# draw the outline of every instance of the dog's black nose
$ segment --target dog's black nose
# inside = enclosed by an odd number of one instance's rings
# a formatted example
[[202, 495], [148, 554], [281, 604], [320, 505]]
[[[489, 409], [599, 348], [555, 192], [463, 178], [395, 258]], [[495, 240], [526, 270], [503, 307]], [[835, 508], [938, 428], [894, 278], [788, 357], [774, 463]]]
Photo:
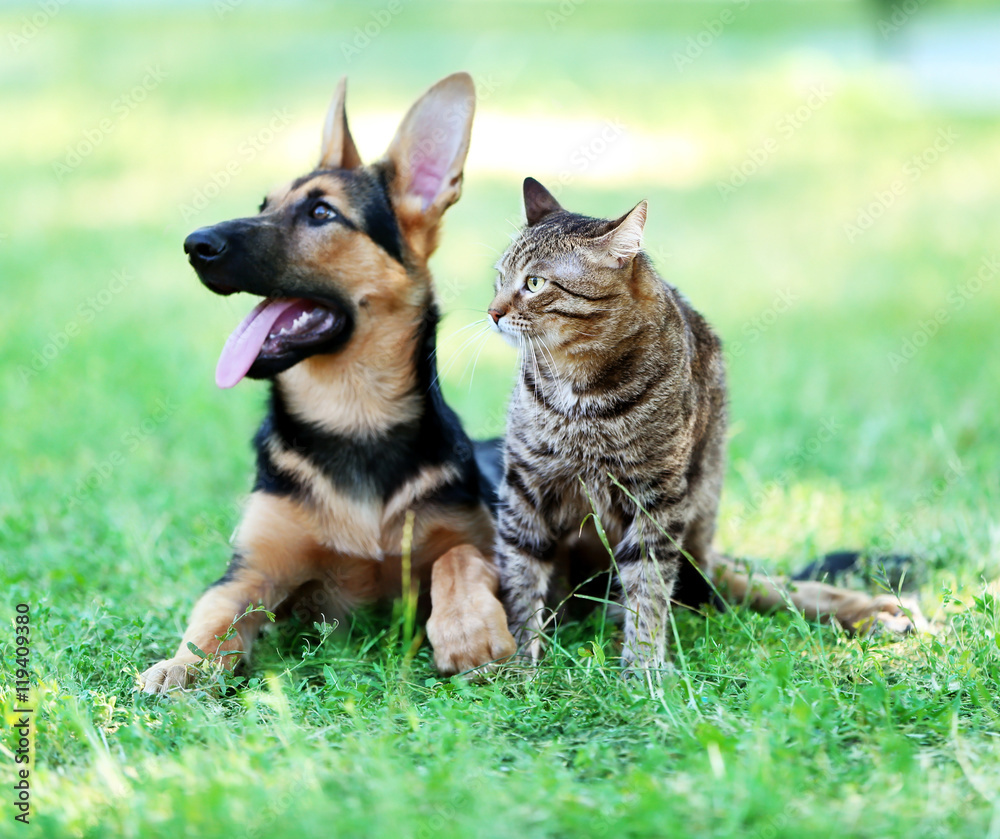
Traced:
[[226, 250], [227, 244], [226, 239], [212, 227], [207, 227], [196, 230], [187, 237], [184, 242], [184, 250], [193, 265], [207, 265], [220, 258]]

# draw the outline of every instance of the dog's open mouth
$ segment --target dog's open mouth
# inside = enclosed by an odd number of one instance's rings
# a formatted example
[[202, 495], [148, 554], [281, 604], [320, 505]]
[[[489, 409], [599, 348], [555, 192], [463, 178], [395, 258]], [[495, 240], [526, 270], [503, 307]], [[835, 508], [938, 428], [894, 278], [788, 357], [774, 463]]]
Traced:
[[275, 359], [329, 340], [343, 329], [346, 319], [343, 313], [330, 304], [322, 304], [302, 298], [264, 299], [254, 308], [229, 337], [221, 353], [216, 370], [216, 383], [221, 388], [231, 388], [244, 378], [258, 359], [265, 360]]

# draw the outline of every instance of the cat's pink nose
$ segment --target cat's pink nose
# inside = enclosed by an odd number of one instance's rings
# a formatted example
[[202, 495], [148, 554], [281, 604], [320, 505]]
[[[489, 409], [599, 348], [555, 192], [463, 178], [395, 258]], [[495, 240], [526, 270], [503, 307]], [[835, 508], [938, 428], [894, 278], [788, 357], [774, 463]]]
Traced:
[[489, 309], [488, 313], [493, 319], [494, 323], [498, 323], [499, 319], [506, 313], [499, 311], [495, 309]]

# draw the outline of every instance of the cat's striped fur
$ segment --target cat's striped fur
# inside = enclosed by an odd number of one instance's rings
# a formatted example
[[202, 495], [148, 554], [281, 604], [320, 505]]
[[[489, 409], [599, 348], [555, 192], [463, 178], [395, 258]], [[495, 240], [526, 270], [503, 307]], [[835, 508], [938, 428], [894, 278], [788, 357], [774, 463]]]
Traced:
[[509, 407], [504, 478], [499, 490], [497, 557], [512, 632], [538, 657], [544, 605], [550, 592], [557, 549], [567, 536], [578, 531], [588, 514], [596, 511], [613, 544], [625, 613], [624, 665], [664, 663], [669, 602], [687, 554], [707, 572], [723, 475], [726, 414], [725, 377], [720, 341], [702, 316], [658, 274], [640, 244], [647, 206], [644, 201], [619, 220], [600, 220], [566, 212], [539, 183], [525, 180], [527, 225], [499, 261], [496, 295], [489, 312], [498, 330], [522, 349], [520, 376]]
[[509, 407], [504, 479], [499, 489], [497, 555], [503, 595], [513, 631], [538, 659], [546, 599], [564, 572], [572, 585], [610, 564], [591, 523], [580, 537], [588, 514], [597, 512], [614, 546], [625, 610], [624, 664], [661, 665], [665, 659], [665, 633], [671, 600], [695, 607], [719, 593], [728, 602], [743, 602], [760, 612], [792, 607], [810, 620], [834, 621], [849, 632], [863, 634], [879, 629], [898, 634], [930, 628], [916, 601], [893, 594], [871, 595], [811, 580], [786, 581], [753, 575], [744, 565], [714, 551], [712, 541], [724, 467], [725, 384], [720, 342], [706, 322], [675, 289], [660, 279], [641, 246], [645, 201], [617, 221], [593, 219], [566, 212], [541, 185], [529, 177], [523, 185], [527, 225], [499, 261], [496, 295], [489, 311], [498, 330], [522, 349], [520, 377]]

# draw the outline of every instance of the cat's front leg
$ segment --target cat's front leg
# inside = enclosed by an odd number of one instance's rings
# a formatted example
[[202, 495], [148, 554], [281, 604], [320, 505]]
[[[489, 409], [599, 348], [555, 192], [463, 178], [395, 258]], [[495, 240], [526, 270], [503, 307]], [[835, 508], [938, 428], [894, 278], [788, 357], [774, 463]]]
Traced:
[[670, 603], [679, 571], [681, 556], [677, 547], [668, 539], [653, 539], [644, 543], [635, 535], [628, 535], [616, 552], [616, 557], [625, 613], [624, 628], [625, 637], [622, 652], [622, 667], [627, 673], [639, 668], [662, 669], [667, 665], [666, 636], [670, 618]]
[[551, 574], [551, 565], [519, 552], [506, 555], [504, 560], [507, 570], [503, 592], [503, 598], [511, 631], [519, 648], [527, 654], [533, 664], [540, 660], [544, 643], [544, 630], [546, 621], [545, 602], [548, 593]]
[[543, 647], [543, 632], [545, 624], [545, 603], [552, 579], [555, 542], [535, 510], [524, 505], [515, 506], [504, 496], [509, 490], [501, 484], [496, 543], [496, 562], [499, 570], [502, 598], [508, 617], [509, 628], [520, 648], [524, 648], [534, 664], [540, 659]]

